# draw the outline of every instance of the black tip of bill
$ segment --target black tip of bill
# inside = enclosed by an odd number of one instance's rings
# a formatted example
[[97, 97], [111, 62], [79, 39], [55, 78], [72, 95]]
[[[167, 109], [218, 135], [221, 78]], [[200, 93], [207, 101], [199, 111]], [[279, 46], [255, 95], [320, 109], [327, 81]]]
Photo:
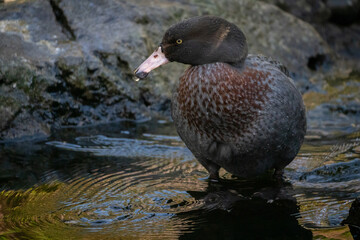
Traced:
[[137, 80], [138, 82], [137, 78], [138, 79], [141, 80], [147, 77], [149, 73], [145, 72], [141, 72], [137, 69], [136, 68], [135, 72], [134, 72], [137, 79], [134, 80]]
[[135, 71], [134, 73], [136, 77], [135, 80], [136, 81], [140, 81], [138, 80], [142, 79], [146, 78], [150, 71], [156, 68], [169, 62], [169, 61], [165, 56], [161, 49], [161, 47], [160, 47], [152, 53]]

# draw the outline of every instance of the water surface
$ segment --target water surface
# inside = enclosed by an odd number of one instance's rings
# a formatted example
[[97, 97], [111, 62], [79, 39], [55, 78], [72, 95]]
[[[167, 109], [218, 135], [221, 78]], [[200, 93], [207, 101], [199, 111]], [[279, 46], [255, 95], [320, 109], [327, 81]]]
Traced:
[[240, 180], [221, 170], [222, 182], [208, 182], [206, 170], [200, 165], [178, 137], [171, 122], [153, 120], [149, 122], [139, 123], [129, 121], [84, 128], [68, 128], [56, 131], [51, 139], [35, 142], [24, 142], [2, 143], [0, 150], [0, 185], [0, 238], [14, 239], [186, 239], [306, 239], [337, 236], [341, 239], [352, 239], [348, 227], [340, 224], [346, 217], [352, 201], [360, 194], [360, 133], [356, 124], [351, 129], [328, 126], [327, 134], [321, 134], [321, 128], [311, 128], [299, 155], [285, 170], [286, 184], [279, 185], [266, 176], [252, 180]]

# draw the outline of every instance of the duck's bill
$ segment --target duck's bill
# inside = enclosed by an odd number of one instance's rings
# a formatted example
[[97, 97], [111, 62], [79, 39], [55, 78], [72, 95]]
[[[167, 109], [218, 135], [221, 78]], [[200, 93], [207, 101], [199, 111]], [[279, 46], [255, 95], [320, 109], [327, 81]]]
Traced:
[[165, 56], [161, 49], [161, 47], [160, 47], [150, 55], [134, 72], [136, 77], [140, 79], [144, 79], [149, 73], [151, 71], [156, 68], [169, 62], [169, 61]]

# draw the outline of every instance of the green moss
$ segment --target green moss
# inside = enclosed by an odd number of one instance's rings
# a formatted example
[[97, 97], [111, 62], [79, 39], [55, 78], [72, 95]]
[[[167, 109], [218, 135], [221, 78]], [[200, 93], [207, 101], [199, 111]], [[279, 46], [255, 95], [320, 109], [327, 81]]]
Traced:
[[63, 79], [66, 81], [75, 88], [82, 90], [86, 90], [87, 69], [82, 59], [81, 58], [73, 57], [74, 58], [71, 57], [67, 58], [60, 58], [57, 62], [57, 67], [61, 70]]
[[5, 83], [9, 85], [12, 84], [16, 83], [17, 87], [24, 89], [28, 88], [31, 82], [34, 75], [31, 70], [25, 67], [19, 66], [6, 66], [1, 72], [2, 77]]
[[8, 96], [4, 96], [0, 95], [0, 109], [4, 107], [11, 108], [11, 109], [15, 109], [19, 108], [21, 104], [15, 99], [12, 97]]
[[[34, 70], [25, 66], [5, 66], [7, 67], [1, 66], [4, 67], [0, 71], [0, 77], [6, 85], [13, 89], [18, 89], [23, 91], [29, 98], [30, 102], [37, 103], [43, 101], [42, 92], [46, 89], [48, 85], [47, 81], [43, 76], [36, 74]], [[10, 103], [8, 99], [6, 103]]]

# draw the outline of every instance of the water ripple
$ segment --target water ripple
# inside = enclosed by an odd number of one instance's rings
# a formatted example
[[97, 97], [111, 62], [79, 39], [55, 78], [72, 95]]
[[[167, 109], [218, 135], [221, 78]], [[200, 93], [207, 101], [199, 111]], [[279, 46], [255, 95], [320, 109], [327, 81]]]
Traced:
[[[145, 136], [149, 137], [151, 136], [153, 140], [144, 140], [124, 138], [111, 138], [100, 135], [85, 137], [79, 137], [75, 139], [76, 143], [72, 143], [56, 141], [47, 142], [47, 144], [56, 147], [60, 149], [81, 152], [91, 153], [96, 156], [131, 157], [151, 156], [153, 158], [161, 157], [164, 158], [181, 158], [184, 160], [191, 160], [193, 157], [189, 150], [185, 147], [178, 137], [167, 137], [156, 135], [146, 134]], [[171, 146], [163, 143], [172, 139]]]
[[[54, 157], [53, 166], [45, 171], [41, 177], [43, 181], [25, 190], [3, 190], [0, 194], [0, 233], [9, 238], [40, 238], [40, 236], [56, 240], [58, 235], [64, 239], [85, 238], [111, 238], [115, 235], [120, 238], [151, 239], [167, 238], [176, 239], [181, 237], [198, 239], [205, 226], [221, 226], [235, 232], [240, 229], [244, 234], [252, 224], [264, 225], [273, 223], [266, 220], [283, 212], [281, 224], [290, 224], [299, 233], [307, 235], [306, 229], [315, 229], [338, 226], [347, 215], [352, 200], [360, 194], [360, 163], [358, 134], [347, 136], [341, 144], [331, 139], [312, 138], [306, 142], [299, 155], [284, 172], [292, 187], [282, 188], [274, 187], [266, 180], [240, 180], [221, 170], [222, 183], [211, 183], [206, 180], [207, 172], [194, 158], [178, 137], [158, 135], [153, 133], [143, 133], [135, 139], [123, 137], [122, 132], [122, 137], [98, 135], [83, 136], [47, 142], [48, 161]], [[239, 226], [233, 224], [241, 221]], [[240, 226], [247, 226], [243, 230]]]

